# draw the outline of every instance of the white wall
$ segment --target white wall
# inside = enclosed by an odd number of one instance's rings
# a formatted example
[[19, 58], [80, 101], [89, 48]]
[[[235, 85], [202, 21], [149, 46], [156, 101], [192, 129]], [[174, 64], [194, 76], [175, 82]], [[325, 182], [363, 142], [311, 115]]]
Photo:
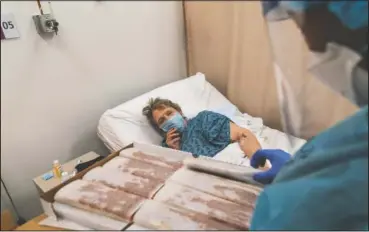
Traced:
[[[96, 135], [96, 128], [100, 115], [106, 110], [147, 91], [185, 76], [184, 40], [181, 2], [134, 2], [118, 1], [114, 2], [100, 1], [53, 1], [52, 6], [55, 15], [60, 24], [59, 34], [51, 40], [43, 40], [36, 32], [31, 15], [38, 13], [36, 1], [1, 1], [1, 13], [14, 13], [21, 35], [20, 39], [1, 41], [1, 174], [22, 215], [28, 219], [39, 214], [41, 210], [32, 178], [50, 169], [54, 158], [64, 162], [91, 150], [106, 154], [106, 150]], [[45, 13], [49, 12], [47, 1], [42, 1]]]

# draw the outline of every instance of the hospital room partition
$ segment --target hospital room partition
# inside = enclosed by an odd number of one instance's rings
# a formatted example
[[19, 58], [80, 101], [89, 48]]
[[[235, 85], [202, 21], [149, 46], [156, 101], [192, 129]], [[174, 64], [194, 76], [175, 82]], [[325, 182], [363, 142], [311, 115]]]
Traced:
[[[278, 31], [268, 31], [262, 15], [261, 4], [257, 1], [218, 1], [214, 2], [202, 1], [184, 1], [184, 6], [187, 42], [188, 70], [190, 76], [200, 71], [205, 74], [208, 81], [212, 84], [242, 111], [254, 116], [263, 118], [266, 125], [276, 129], [281, 129], [277, 92], [274, 75], [274, 66], [268, 33], [274, 33], [278, 35]], [[357, 110], [355, 106], [339, 95], [334, 93], [321, 83], [310, 76], [306, 76], [306, 88], [310, 94], [309, 101], [304, 102], [303, 108], [305, 116], [316, 119], [315, 121], [310, 121], [308, 125], [302, 125], [304, 133], [300, 137], [307, 139], [337, 122], [352, 114]], [[296, 60], [303, 60], [307, 63], [307, 46], [300, 41], [301, 34], [292, 21], [287, 21], [283, 26], [283, 33], [288, 33], [289, 41], [280, 41], [288, 44], [283, 60], [285, 64], [293, 74], [298, 75], [307, 64], [296, 63]]]

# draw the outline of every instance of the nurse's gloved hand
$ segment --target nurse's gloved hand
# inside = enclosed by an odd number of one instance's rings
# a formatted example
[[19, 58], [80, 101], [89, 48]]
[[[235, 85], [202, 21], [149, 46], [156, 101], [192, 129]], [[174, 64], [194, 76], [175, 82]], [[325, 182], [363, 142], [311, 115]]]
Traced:
[[278, 149], [261, 149], [257, 151], [256, 151], [252, 157], [251, 158], [250, 163], [252, 167], [257, 168], [258, 168], [264, 164], [266, 160], [269, 160], [272, 166], [269, 170], [262, 172], [261, 172], [254, 174], [253, 179], [258, 182], [264, 184], [268, 184], [272, 183], [272, 182], [280, 170], [284, 165], [287, 161], [291, 159], [291, 155], [282, 150]]

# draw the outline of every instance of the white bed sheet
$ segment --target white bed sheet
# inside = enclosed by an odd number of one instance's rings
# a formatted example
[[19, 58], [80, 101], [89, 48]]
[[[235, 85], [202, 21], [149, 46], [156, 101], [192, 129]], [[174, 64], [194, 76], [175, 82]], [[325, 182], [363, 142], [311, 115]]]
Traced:
[[[228, 117], [241, 127], [248, 128], [255, 134], [263, 148], [281, 149], [292, 154], [302, 146], [306, 141], [298, 138], [294, 138], [294, 146], [290, 147], [286, 133], [264, 126], [262, 118], [253, 117], [247, 114], [243, 114], [205, 79], [205, 77], [202, 73], [198, 73], [191, 77], [163, 86], [122, 104], [113, 109], [107, 110], [100, 119], [97, 131], [98, 135], [110, 151], [115, 151], [133, 142], [139, 142], [159, 145], [161, 141], [161, 137], [153, 130], [141, 112], [142, 109], [150, 97], [159, 97], [171, 99], [173, 101], [179, 103], [185, 115], [190, 118], [194, 116], [202, 110], [209, 110], [220, 113]], [[249, 160], [243, 157], [243, 153], [236, 142], [228, 146], [214, 157], [215, 159], [236, 164], [249, 166]]]
[[[261, 119], [259, 118], [252, 117], [246, 114], [241, 115], [243, 116], [236, 116], [232, 118], [239, 126], [249, 129], [254, 133], [261, 145], [265, 149], [281, 149], [293, 155], [306, 141], [299, 138], [293, 137], [293, 142], [294, 146], [291, 147], [286, 134], [282, 132], [268, 127], [263, 124]], [[243, 158], [244, 154], [237, 143], [232, 143], [214, 157], [214, 159], [235, 164], [240, 165], [250, 166], [249, 159]]]

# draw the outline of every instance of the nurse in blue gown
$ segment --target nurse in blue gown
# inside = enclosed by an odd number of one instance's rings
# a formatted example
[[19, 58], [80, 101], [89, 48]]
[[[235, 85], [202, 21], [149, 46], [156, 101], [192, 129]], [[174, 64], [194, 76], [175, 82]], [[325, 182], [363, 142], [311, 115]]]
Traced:
[[[307, 70], [324, 83], [361, 108], [358, 112], [314, 137], [292, 156], [281, 150], [260, 149], [252, 156], [251, 165], [256, 168], [267, 159], [271, 162], [272, 168], [265, 172], [259, 173], [254, 176], [255, 180], [265, 184], [265, 188], [258, 199], [251, 224], [251, 230], [368, 230], [368, 80], [367, 57], [368, 5], [367, 1], [262, 1], [264, 16], [269, 27], [274, 27], [273, 33], [280, 22], [291, 19], [298, 26], [312, 55], [312, 62]], [[279, 92], [284, 129], [296, 135], [303, 130], [299, 126], [305, 118], [298, 108], [299, 97], [296, 92], [291, 91], [296, 85], [295, 77], [286, 75], [278, 82], [280, 85]], [[275, 53], [282, 50], [274, 47], [277, 43], [273, 43], [273, 36], [270, 32], [272, 49]], [[274, 54], [275, 64], [279, 64], [278, 54]], [[279, 42], [283, 37], [283, 31], [279, 32]]]

